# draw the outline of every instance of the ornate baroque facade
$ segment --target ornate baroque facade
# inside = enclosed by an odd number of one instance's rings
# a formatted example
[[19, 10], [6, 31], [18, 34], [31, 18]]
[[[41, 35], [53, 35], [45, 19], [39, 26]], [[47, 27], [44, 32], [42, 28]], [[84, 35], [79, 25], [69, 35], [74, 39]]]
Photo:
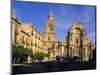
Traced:
[[65, 53], [66, 51], [66, 56], [72, 57], [76, 56], [79, 57], [80, 61], [88, 61], [90, 58], [91, 60], [92, 54], [93, 51], [90, 50], [92, 50], [96, 47], [95, 46], [94, 44], [92, 49], [91, 44], [92, 43], [88, 40], [86, 32], [84, 26], [83, 28], [83, 24], [79, 22], [74, 22], [76, 23], [73, 23], [72, 27], [69, 29], [67, 38], [66, 39], [66, 44], [65, 51], [66, 49]]
[[55, 36], [56, 36], [55, 32], [54, 19], [52, 12], [50, 10], [48, 17], [48, 19], [44, 28], [44, 38], [43, 42], [44, 40], [44, 45], [46, 49], [47, 49], [49, 54], [50, 54], [50, 59], [48, 60], [53, 60], [57, 57], [55, 56], [61, 56], [73, 58], [74, 57], [78, 57], [80, 61], [90, 61], [88, 60], [92, 59], [93, 55], [92, 54], [94, 53], [92, 53], [95, 48], [95, 44], [92, 43], [94, 42], [91, 42], [88, 40], [86, 32], [84, 27], [82, 23], [81, 22], [77, 22], [73, 23], [73, 24], [68, 31], [68, 36], [65, 36], [67, 37], [63, 39], [65, 40], [60, 41], [56, 41]]

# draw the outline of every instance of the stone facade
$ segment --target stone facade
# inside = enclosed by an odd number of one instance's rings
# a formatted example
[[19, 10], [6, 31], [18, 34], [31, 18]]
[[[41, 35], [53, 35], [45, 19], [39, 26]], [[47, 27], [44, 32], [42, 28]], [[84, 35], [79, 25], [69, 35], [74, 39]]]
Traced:
[[17, 40], [16, 35], [21, 25], [20, 21], [19, 21], [14, 13], [13, 12], [12, 19], [12, 30], [11, 28], [12, 32], [11, 30], [12, 38], [11, 36], [12, 40], [12, 43], [16, 43], [16, 41], [17, 43], [16, 38]]
[[14, 14], [12, 17], [12, 42], [13, 44], [22, 45], [26, 48], [26, 47], [32, 49], [33, 54], [41, 52], [42, 53], [43, 53], [47, 54], [48, 52], [49, 51], [42, 49], [44, 48], [43, 45], [43, 38], [41, 33], [34, 27], [33, 27], [31, 23], [25, 23], [19, 22], [19, 21]]
[[82, 23], [78, 22], [74, 22], [76, 23], [73, 23], [72, 27], [69, 29], [67, 39], [66, 37], [67, 46], [66, 44], [66, 49], [65, 49], [67, 52], [66, 56], [72, 57], [77, 56], [75, 57], [79, 57], [80, 61], [88, 61], [90, 58], [91, 53], [90, 55], [91, 52], [90, 47], [90, 43], [92, 43], [88, 40], [87, 35], [85, 29]]
[[21, 28], [21, 30], [25, 32], [30, 35], [30, 38], [26, 40], [28, 41], [29, 39], [29, 45], [32, 49], [34, 54], [38, 52], [42, 52], [41, 51], [43, 47], [43, 40], [42, 42], [43, 38], [42, 40], [42, 34], [37, 31], [36, 28], [32, 27], [32, 24], [28, 23], [22, 23]]

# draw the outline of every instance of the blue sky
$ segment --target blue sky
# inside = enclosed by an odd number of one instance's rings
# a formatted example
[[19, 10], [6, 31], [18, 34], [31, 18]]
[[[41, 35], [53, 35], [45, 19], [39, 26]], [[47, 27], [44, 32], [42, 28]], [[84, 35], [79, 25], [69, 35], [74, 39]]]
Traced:
[[12, 9], [15, 13], [18, 19], [19, 18], [23, 21], [21, 22], [31, 23], [42, 33], [43, 33], [43, 29], [45, 24], [47, 20], [47, 15], [48, 17], [49, 10], [51, 10], [54, 16], [54, 19], [56, 31], [56, 39], [59, 40], [64, 39], [65, 35], [66, 37], [67, 35], [68, 30], [75, 21], [79, 21], [83, 23], [89, 40], [95, 41], [95, 33], [96, 29], [95, 31], [96, 27], [95, 29], [96, 21], [96, 16], [95, 18], [96, 12], [96, 7], [94, 6], [90, 6], [78, 5], [62, 4], [55, 4], [45, 3], [29, 2], [25, 2], [13, 1], [12, 5]]

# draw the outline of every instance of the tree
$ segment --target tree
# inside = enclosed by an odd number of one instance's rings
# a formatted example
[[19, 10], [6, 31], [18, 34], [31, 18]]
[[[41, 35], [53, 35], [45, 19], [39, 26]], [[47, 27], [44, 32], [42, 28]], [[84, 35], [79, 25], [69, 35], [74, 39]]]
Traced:
[[32, 54], [32, 49], [26, 48], [23, 47], [25, 46], [13, 44], [12, 47], [13, 60], [13, 63], [19, 62], [17, 63], [22, 63], [26, 61], [27, 61], [27, 57], [32, 55], [33, 53]]
[[41, 60], [45, 57], [48, 57], [50, 55], [43, 53], [37, 53], [33, 56], [36, 58]]

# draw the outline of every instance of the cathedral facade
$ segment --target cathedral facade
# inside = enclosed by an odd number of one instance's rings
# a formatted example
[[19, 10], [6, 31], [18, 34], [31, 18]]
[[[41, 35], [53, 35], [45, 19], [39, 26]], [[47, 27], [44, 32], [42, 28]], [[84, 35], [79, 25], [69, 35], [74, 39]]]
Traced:
[[87, 34], [83, 25], [81, 22], [77, 22], [73, 23], [69, 30], [68, 29], [68, 34], [64, 40], [58, 41], [56, 41], [56, 37], [54, 36], [56, 36], [55, 32], [54, 19], [52, 12], [50, 10], [48, 17], [48, 19], [44, 28], [44, 37], [43, 42], [44, 40], [44, 46], [46, 50], [48, 50], [49, 55], [50, 53], [50, 59], [48, 60], [54, 60], [56, 57], [57, 56], [71, 57], [70, 58], [78, 57], [80, 61], [90, 61], [88, 60], [92, 59], [93, 56], [91, 55], [94, 53], [92, 53], [95, 48], [95, 44], [94, 44], [88, 40], [90, 39], [87, 38]]
[[70, 28], [68, 32], [68, 36], [66, 38], [66, 47], [65, 48], [66, 56], [72, 57], [76, 57], [74, 56], [79, 57], [80, 61], [87, 61], [93, 58], [90, 57], [92, 57], [92, 53], [93, 51], [91, 50], [94, 50], [95, 46], [93, 43], [91, 46], [92, 41], [91, 43], [87, 37], [87, 34], [84, 27], [82, 23], [78, 22], [74, 22], [76, 23], [73, 23], [72, 27]]

